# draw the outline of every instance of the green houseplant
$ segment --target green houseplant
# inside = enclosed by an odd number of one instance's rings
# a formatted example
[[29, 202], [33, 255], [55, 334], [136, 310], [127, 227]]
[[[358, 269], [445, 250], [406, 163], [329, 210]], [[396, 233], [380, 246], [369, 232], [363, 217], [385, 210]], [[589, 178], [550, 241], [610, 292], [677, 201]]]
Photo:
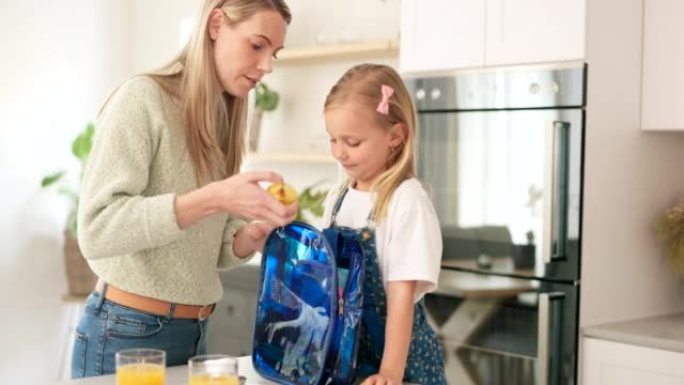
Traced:
[[307, 222], [309, 217], [319, 218], [323, 216], [324, 209], [323, 204], [329, 190], [317, 189], [321, 182], [317, 182], [301, 191], [298, 196], [298, 211], [295, 220]]
[[250, 126], [248, 147], [251, 152], [256, 152], [258, 148], [258, 144], [262, 117], [263, 113], [267, 111], [272, 111], [277, 108], [279, 101], [279, 94], [275, 91], [268, 87], [266, 83], [260, 81], [255, 88], [255, 102]]
[[675, 272], [680, 276], [684, 276], [684, 197], [674, 205], [666, 210], [658, 219], [655, 229], [657, 235], [660, 240], [666, 247], [666, 253], [668, 261]]
[[[90, 268], [79, 249], [77, 241], [77, 215], [79, 199], [78, 191], [64, 183], [65, 169], [43, 177], [41, 184], [42, 188], [50, 188], [54, 186], [59, 186], [56, 191], [70, 200], [70, 208], [64, 233], [64, 253], [66, 273], [70, 296], [81, 296], [88, 295], [93, 289], [97, 278]], [[81, 167], [81, 176], [87, 159], [90, 154], [95, 127], [93, 123], [88, 123], [72, 142], [71, 147], [72, 154], [79, 160]]]

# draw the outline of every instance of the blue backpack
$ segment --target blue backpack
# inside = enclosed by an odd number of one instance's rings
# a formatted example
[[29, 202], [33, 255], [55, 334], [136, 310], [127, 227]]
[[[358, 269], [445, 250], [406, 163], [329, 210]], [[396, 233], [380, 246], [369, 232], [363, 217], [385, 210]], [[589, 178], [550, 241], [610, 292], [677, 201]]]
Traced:
[[305, 385], [334, 384], [348, 384], [354, 381], [360, 333], [363, 299], [364, 265], [363, 249], [353, 232], [342, 232], [332, 229], [320, 231], [305, 223], [294, 222], [286, 226], [275, 230], [267, 238], [262, 257], [252, 352], [253, 367], [261, 376], [280, 384]]

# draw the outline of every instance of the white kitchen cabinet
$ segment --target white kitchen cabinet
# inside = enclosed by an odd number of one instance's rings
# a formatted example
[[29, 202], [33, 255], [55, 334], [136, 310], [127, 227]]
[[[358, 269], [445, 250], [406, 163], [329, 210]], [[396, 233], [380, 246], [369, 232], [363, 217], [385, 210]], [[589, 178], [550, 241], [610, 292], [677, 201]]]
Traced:
[[486, 38], [485, 43], [485, 62], [487, 66], [543, 62], [551, 62], [583, 59], [585, 55], [585, 0], [486, 0], [487, 6]]
[[655, 349], [593, 338], [584, 337], [583, 342], [584, 351], [583, 356], [583, 385], [684, 385], [684, 353]]
[[586, 0], [403, 0], [401, 18], [400, 71], [405, 73], [476, 67], [576, 60], [582, 60], [585, 56], [585, 26]]
[[483, 66], [484, 62], [484, 50], [485, 0], [402, 0], [401, 19], [401, 36], [399, 58], [399, 65], [401, 73]]
[[684, 1], [678, 0], [645, 0], [644, 6], [643, 70], [642, 81], [642, 114], [641, 125], [644, 130], [684, 130], [684, 64], [684, 25], [681, 21], [681, 17], [684, 13]]

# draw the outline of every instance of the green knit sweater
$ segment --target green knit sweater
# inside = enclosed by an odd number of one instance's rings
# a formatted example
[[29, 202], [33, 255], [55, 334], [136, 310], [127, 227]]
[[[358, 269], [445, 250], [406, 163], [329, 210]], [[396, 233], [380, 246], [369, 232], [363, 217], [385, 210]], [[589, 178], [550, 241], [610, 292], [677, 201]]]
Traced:
[[202, 305], [217, 302], [223, 293], [217, 270], [234, 266], [247, 260], [237, 258], [232, 252], [233, 235], [245, 222], [240, 219], [223, 214], [216, 214], [206, 218], [188, 229], [182, 231], [177, 225], [174, 208], [174, 197], [196, 188], [194, 169], [187, 149], [181, 111], [177, 101], [169, 96], [149, 77], [139, 76], [126, 81], [112, 96], [96, 122], [96, 132], [92, 152], [88, 160], [83, 178], [78, 216], [78, 239], [82, 252], [96, 274], [110, 284], [120, 289], [145, 296], [178, 303]]

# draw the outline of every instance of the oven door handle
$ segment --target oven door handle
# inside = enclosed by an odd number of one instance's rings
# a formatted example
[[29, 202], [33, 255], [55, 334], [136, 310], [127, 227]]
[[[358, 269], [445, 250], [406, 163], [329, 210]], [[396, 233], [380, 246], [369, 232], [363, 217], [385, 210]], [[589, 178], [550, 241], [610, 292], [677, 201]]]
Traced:
[[566, 256], [565, 248], [567, 233], [568, 187], [569, 161], [569, 144], [570, 122], [554, 121], [550, 129], [545, 136], [544, 188], [543, 210], [544, 214], [543, 223], [543, 247], [542, 254], [543, 260], [547, 264], [557, 260], [563, 260]]
[[554, 292], [552, 293], [540, 293], [538, 300], [538, 322], [537, 357], [538, 361], [537, 370], [537, 385], [560, 385], [561, 375], [563, 324], [563, 307], [565, 298], [565, 294], [561, 292]]

